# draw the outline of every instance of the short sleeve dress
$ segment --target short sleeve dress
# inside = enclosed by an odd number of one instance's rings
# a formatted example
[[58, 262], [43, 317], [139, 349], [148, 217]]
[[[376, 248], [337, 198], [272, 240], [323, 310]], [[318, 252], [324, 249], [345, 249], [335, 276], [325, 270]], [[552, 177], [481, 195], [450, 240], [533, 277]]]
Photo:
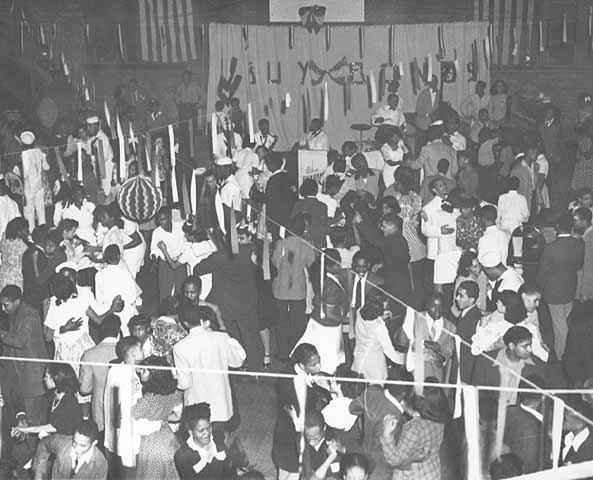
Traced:
[[23, 285], [22, 264], [22, 257], [28, 246], [19, 238], [15, 239], [2, 239], [0, 242], [0, 253], [1, 257], [0, 270], [0, 290], [8, 285], [17, 285], [22, 289]]

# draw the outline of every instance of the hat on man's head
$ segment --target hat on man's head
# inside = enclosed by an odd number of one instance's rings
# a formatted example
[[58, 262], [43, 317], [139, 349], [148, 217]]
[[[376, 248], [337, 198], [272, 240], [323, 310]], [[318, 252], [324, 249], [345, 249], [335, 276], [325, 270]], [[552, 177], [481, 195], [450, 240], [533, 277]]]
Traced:
[[21, 142], [25, 145], [31, 145], [33, 144], [35, 140], [35, 136], [33, 132], [29, 131], [25, 131], [20, 134], [20, 138]]
[[220, 157], [215, 159], [215, 165], [222, 166], [228, 165], [232, 165], [233, 162], [231, 158], [227, 157]]
[[516, 155], [515, 156], [515, 160], [519, 160], [521, 158], [525, 158], [525, 153], [521, 152]]
[[434, 121], [429, 125], [432, 126], [439, 126], [444, 125], [444, 121], [440, 119]]
[[493, 250], [488, 250], [478, 254], [478, 260], [482, 266], [482, 267], [486, 268], [490, 268], [495, 267], [502, 263], [502, 260], [500, 252]]
[[76, 272], [78, 271], [78, 265], [75, 263], [71, 261], [67, 261], [60, 264], [56, 267], [55, 271], [56, 273], [60, 273], [63, 269], [68, 269], [72, 270]]
[[90, 125], [92, 124], [96, 124], [100, 121], [98, 116], [91, 116], [86, 119], [86, 123]]

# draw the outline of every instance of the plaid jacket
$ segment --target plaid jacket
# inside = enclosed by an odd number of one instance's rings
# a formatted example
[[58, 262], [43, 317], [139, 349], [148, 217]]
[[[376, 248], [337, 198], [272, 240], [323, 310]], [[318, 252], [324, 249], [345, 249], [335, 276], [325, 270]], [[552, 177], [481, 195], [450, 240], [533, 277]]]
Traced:
[[381, 437], [381, 444], [384, 456], [388, 464], [394, 468], [392, 480], [441, 480], [441, 467], [439, 453], [440, 447], [443, 439], [444, 425], [417, 417], [404, 424], [397, 444], [394, 437], [387, 439]]

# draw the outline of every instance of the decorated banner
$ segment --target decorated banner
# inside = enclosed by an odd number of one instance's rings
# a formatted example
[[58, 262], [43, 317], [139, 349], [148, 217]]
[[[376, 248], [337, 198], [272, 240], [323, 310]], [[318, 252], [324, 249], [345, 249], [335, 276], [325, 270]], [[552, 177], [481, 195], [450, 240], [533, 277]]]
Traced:
[[298, 184], [301, 185], [304, 179], [312, 178], [319, 181], [323, 173], [327, 167], [327, 151], [307, 150], [298, 150]]

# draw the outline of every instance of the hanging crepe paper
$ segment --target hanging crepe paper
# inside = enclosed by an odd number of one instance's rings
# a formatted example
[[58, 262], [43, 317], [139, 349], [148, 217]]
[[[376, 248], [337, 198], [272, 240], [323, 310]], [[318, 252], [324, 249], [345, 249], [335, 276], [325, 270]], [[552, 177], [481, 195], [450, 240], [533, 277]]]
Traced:
[[82, 87], [85, 88], [86, 88], [87, 84], [86, 86], [86, 79], [84, 74], [81, 75], [81, 79]]
[[191, 202], [186, 179], [185, 170], [186, 169], [182, 168], [181, 173], [182, 177], [181, 186], [181, 193], [183, 208], [184, 217], [189, 218], [191, 206]]
[[441, 40], [441, 32], [442, 26], [437, 26], [437, 39], [438, 49], [437, 56], [439, 59], [444, 57], [443, 48]]
[[242, 34], [244, 45], [244, 49], [247, 50], [249, 46], [248, 30], [246, 26], [242, 26]]
[[483, 52], [485, 64], [486, 68], [488, 69], [490, 64], [489, 45], [489, 40], [487, 36], [483, 41]]
[[346, 115], [349, 111], [351, 108], [352, 85], [352, 78], [351, 76], [347, 76], [345, 85], [344, 86], [344, 114]]
[[194, 119], [190, 117], [188, 124], [189, 141], [190, 151], [190, 157], [193, 158], [194, 156]]
[[262, 264], [263, 276], [264, 280], [271, 280], [270, 263], [270, 250], [268, 233], [267, 224], [266, 207], [265, 203], [262, 207], [259, 219], [258, 228], [262, 235], [263, 239], [262, 260]]
[[562, 43], [567, 43], [567, 14], [565, 13], [563, 14], [562, 23]]
[[591, 37], [593, 33], [593, 6], [590, 6], [588, 10], [588, 35]]
[[454, 401], [454, 407], [453, 418], [456, 419], [462, 417], [462, 400], [461, 402], [462, 394], [462, 385], [460, 372], [460, 368], [459, 353], [461, 350], [461, 339], [458, 335], [454, 335], [455, 344], [455, 348], [457, 353], [457, 366], [456, 377], [457, 375], [456, 384], [455, 394]]
[[404, 73], [403, 62], [400, 61], [398, 64], [398, 67], [400, 78], [404, 78]]
[[137, 148], [138, 140], [135, 135], [133, 129], [131, 121], [129, 124], [129, 141], [132, 146], [132, 148], [135, 155], [137, 152]]
[[325, 28], [325, 41], [326, 51], [330, 51], [329, 50], [331, 46], [331, 27], [328, 25], [326, 25]]
[[476, 387], [468, 385], [463, 385], [464, 420], [467, 450], [467, 478], [474, 479], [481, 478], [482, 475], [480, 462], [482, 453], [480, 449], [479, 418], [480, 418], [479, 409], [479, 393]]
[[321, 250], [320, 267], [320, 300], [321, 298], [320, 305], [320, 318], [325, 318], [324, 301], [324, 291], [325, 269], [325, 250]]
[[539, 50], [540, 52], [544, 52], [544, 40], [543, 25], [543, 21], [541, 20], [539, 20]]
[[173, 125], [168, 125], [169, 142], [170, 146], [171, 166], [171, 178], [172, 200], [174, 204], [179, 201], [176, 173], [176, 166], [175, 143], [175, 139], [174, 134]]
[[388, 62], [389, 64], [393, 64], [394, 60], [394, 29], [393, 25], [390, 25], [388, 29]]
[[211, 120], [211, 134], [212, 150], [213, 154], [217, 154], [218, 147], [217, 143], [217, 117], [215, 113], [212, 113]]
[[562, 435], [564, 414], [565, 406], [565, 402], [559, 398], [554, 397], [553, 402], [552, 430], [551, 434], [552, 440], [552, 459], [553, 463], [552, 468], [554, 469], [558, 467], [558, 463], [561, 455]]
[[77, 179], [82, 185], [83, 179], [82, 158], [82, 146], [81, 142], [77, 142]]
[[326, 81], [324, 84], [323, 101], [325, 102], [323, 103], [324, 117], [324, 122], [327, 122], [329, 119], [329, 101], [328, 84]]
[[311, 101], [310, 92], [308, 88], [306, 90], [306, 102], [307, 122], [307, 127], [304, 131], [308, 131], [308, 127], [310, 123], [312, 116]]
[[155, 154], [155, 164], [153, 169], [154, 175], [154, 181], [155, 187], [160, 188], [161, 186], [159, 171], [159, 147], [157, 144]]
[[90, 27], [89, 23], [86, 23], [85, 26], [85, 40], [87, 47], [90, 45]]
[[119, 176], [121, 180], [124, 180], [126, 176], [126, 170], [125, 165], [126, 161], [125, 154], [125, 150], [124, 137], [120, 121], [119, 114], [116, 117], [116, 127], [119, 146]]
[[123, 37], [121, 25], [122, 24], [118, 24], [117, 31], [118, 44], [121, 60], [125, 61], [124, 45], [123, 41]]
[[43, 24], [39, 24], [39, 28], [40, 40], [42, 46], [45, 46], [46, 42], [46, 41]]
[[150, 153], [149, 148], [148, 141], [146, 141], [144, 147], [145, 145], [145, 156], [147, 172], [149, 173], [152, 171], [150, 159]]
[[427, 57], [427, 63], [428, 67], [427, 72], [427, 80], [429, 83], [432, 79], [433, 73], [433, 65], [432, 54], [429, 54]]
[[519, 45], [519, 40], [518, 36], [517, 29], [516, 27], [513, 27], [513, 45], [512, 56], [516, 56], [515, 57], [518, 55]]
[[255, 140], [254, 131], [253, 117], [252, 108], [252, 104], [248, 102], [247, 109], [248, 125], [249, 139], [250, 143], [254, 144]]
[[97, 153], [98, 157], [97, 161], [99, 169], [99, 174], [101, 179], [105, 179], [106, 177], [105, 159], [104, 154], [103, 147], [103, 143], [100, 139], [97, 143]]
[[457, 55], [457, 51], [458, 50], [454, 49], [454, 65], [457, 72], [460, 72], [459, 65], [459, 61]]
[[69, 185], [70, 185], [70, 179], [67, 171], [63, 162], [59, 148], [60, 147], [54, 147], [55, 154], [61, 178]]
[[377, 87], [375, 79], [374, 73], [371, 69], [369, 76], [370, 90], [371, 104], [374, 105], [377, 101]]
[[68, 78], [70, 73], [67, 65], [65, 57], [63, 52], [61, 52], [61, 60], [65, 77], [67, 77]]
[[25, 26], [24, 21], [21, 21], [20, 24], [19, 37], [20, 35], [20, 51], [21, 55], [24, 55], [24, 30]]
[[106, 98], [104, 101], [104, 110], [105, 118], [106, 122], [110, 129], [111, 129], [111, 119], [109, 110]]
[[85, 87], [84, 90], [84, 94], [85, 100], [86, 102], [90, 102], [91, 99], [88, 87]]
[[361, 26], [359, 28], [359, 57], [362, 59], [364, 55], [364, 28], [365, 27]]
[[285, 104], [287, 109], [290, 108], [291, 102], [291, 96], [289, 92], [287, 92], [285, 96]]
[[292, 25], [290, 25], [288, 29], [288, 41], [289, 49], [292, 49], [294, 45], [294, 26]]
[[194, 217], [195, 218], [197, 214], [197, 185], [196, 174], [195, 170], [192, 170], [192, 174], [190, 186], [190, 195], [191, 209], [191, 213]]

